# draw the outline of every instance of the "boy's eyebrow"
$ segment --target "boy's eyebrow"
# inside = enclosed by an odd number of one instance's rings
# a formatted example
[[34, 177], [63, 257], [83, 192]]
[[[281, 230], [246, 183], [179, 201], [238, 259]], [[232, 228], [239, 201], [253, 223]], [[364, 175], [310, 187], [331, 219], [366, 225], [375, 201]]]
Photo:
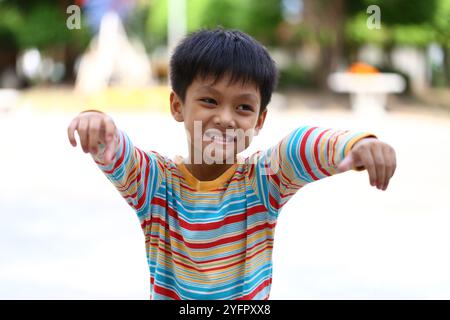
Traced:
[[[200, 87], [197, 91], [201, 93], [201, 92], [205, 91], [207, 92], [211, 92], [215, 94], [220, 96], [222, 95], [220, 91], [217, 90], [210, 86], [207, 85]], [[237, 95], [237, 98], [248, 98], [255, 101], [256, 104], [258, 102], [257, 97], [253, 94], [249, 93], [245, 93], [243, 94]]]

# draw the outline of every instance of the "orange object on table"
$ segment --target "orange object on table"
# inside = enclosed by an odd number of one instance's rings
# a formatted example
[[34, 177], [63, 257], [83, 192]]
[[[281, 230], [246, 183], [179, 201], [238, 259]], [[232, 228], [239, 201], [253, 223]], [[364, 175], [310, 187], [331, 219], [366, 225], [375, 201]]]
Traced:
[[379, 70], [376, 68], [368, 64], [360, 62], [355, 62], [357, 63], [354, 63], [349, 67], [348, 72], [353, 73], [364, 74], [368, 74], [379, 73]]

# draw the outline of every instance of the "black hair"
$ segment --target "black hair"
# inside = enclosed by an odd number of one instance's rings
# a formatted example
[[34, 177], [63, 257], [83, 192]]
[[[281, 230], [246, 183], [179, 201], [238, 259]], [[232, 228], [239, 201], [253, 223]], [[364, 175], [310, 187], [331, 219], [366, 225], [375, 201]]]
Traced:
[[213, 76], [216, 81], [226, 75], [230, 75], [230, 82], [235, 83], [239, 81], [243, 83], [252, 83], [258, 87], [261, 98], [260, 114], [265, 110], [270, 101], [272, 93], [276, 86], [278, 78], [278, 73], [274, 62], [264, 46], [248, 35], [238, 30], [228, 30], [221, 28], [211, 30], [202, 30], [192, 33], [183, 39], [176, 47], [170, 61], [170, 77], [172, 89], [180, 98], [184, 102], [187, 89], [196, 77], [203, 77]]

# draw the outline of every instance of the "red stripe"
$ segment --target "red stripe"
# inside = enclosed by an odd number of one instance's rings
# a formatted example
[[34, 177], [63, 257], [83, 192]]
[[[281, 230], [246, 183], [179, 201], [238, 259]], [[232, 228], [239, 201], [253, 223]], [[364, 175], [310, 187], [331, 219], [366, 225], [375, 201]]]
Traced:
[[238, 214], [233, 216], [229, 216], [224, 219], [221, 221], [206, 223], [204, 223], [192, 224], [180, 219], [179, 224], [182, 228], [193, 231], [205, 231], [212, 230], [220, 228], [229, 224], [236, 223], [242, 221], [246, 219], [246, 215], [247, 214], [243, 213], [242, 214]]
[[271, 206], [277, 210], [281, 207], [280, 206], [279, 204], [272, 195], [273, 194], [269, 193], [269, 201]]
[[180, 186], [185, 189], [192, 192], [197, 192], [199, 191], [195, 189], [190, 187], [187, 183], [183, 183], [183, 181], [180, 181]]
[[172, 177], [173, 176], [183, 181], [185, 181], [185, 179], [182, 175], [178, 175], [177, 172], [176, 174], [174, 170], [172, 173]]
[[321, 165], [319, 157], [318, 146], [319, 148], [319, 143], [323, 135], [328, 131], [330, 131], [330, 129], [328, 129], [320, 133], [320, 134], [315, 142], [314, 149], [314, 155], [317, 165], [318, 169], [325, 175], [327, 176], [331, 176]]
[[247, 212], [248, 216], [250, 216], [256, 213], [267, 211], [267, 210], [264, 205], [257, 205], [249, 208], [247, 208]]
[[[131, 186], [129, 185], [133, 184], [135, 180], [138, 184], [140, 179], [140, 174], [137, 173], [139, 165], [137, 166], [135, 165], [132, 169], [128, 176], [127, 175], [127, 179], [125, 182], [122, 186], [118, 186], [117, 189], [121, 192], [125, 191]], [[141, 157], [138, 162], [138, 164], [140, 164], [142, 160], [141, 161]], [[131, 178], [133, 179], [131, 181], [127, 181]]]
[[[118, 186], [117, 187], [118, 191], [122, 193], [128, 190], [132, 184], [136, 181], [136, 176], [140, 176], [138, 175], [137, 174], [137, 169], [135, 166], [131, 171], [127, 177], [127, 179], [122, 185]], [[132, 178], [132, 179], [130, 182], [129, 179]], [[138, 184], [138, 181], [137, 182]]]
[[[149, 236], [157, 241], [157, 242], [150, 243], [150, 246], [156, 247], [160, 250], [171, 255], [175, 255], [190, 261], [191, 262], [198, 265], [221, 261], [229, 259], [237, 256], [242, 255], [250, 251], [258, 246], [264, 245], [265, 247], [250, 255], [246, 256], [237, 262], [243, 262], [252, 258], [256, 255], [267, 249], [273, 248], [273, 239], [265, 239], [255, 244], [251, 248], [246, 248], [242, 251], [235, 254], [218, 258], [202, 261], [195, 261], [190, 257], [175, 251], [170, 251], [163, 248], [159, 244], [163, 244], [170, 246], [168, 242], [160, 238], [159, 235], [153, 235]], [[198, 269], [193, 266], [184, 263], [178, 260], [173, 259], [174, 264], [182, 265], [191, 269], [199, 271], [208, 271], [215, 270], [216, 267], [208, 269]], [[224, 266], [218, 267], [219, 269], [228, 267], [231, 265], [226, 265]], [[151, 240], [147, 240], [146, 243], [147, 243]]]
[[281, 197], [282, 199], [285, 198], [292, 196], [296, 193], [294, 192], [291, 193], [281, 194]]
[[129, 195], [123, 195], [124, 198], [128, 200], [129, 199], [135, 199], [135, 198], [137, 194], [137, 192], [134, 193]]
[[317, 127], [313, 127], [309, 129], [303, 138], [301, 142], [300, 149], [300, 155], [302, 162], [305, 167], [306, 171], [310, 174], [313, 180], [318, 180], [318, 179], [312, 172], [311, 168], [308, 163], [306, 156], [306, 144], [307, 140], [310, 135], [316, 128]]
[[296, 188], [300, 188], [303, 186], [292, 182], [283, 172], [282, 170], [280, 171], [283, 179], [287, 181], [288, 184], [286, 184], [281, 181], [281, 183], [282, 183], [284, 187], [288, 187], [288, 188], [292, 187]]
[[275, 174], [271, 175], [269, 175], [269, 180], [271, 179], [275, 181], [275, 183], [278, 187], [280, 186], [280, 182], [279, 177]]
[[[245, 257], [244, 258], [234, 262], [230, 264], [208, 268], [199, 268], [174, 259], [172, 260], [175, 264], [176, 265], [192, 270], [194, 270], [198, 272], [210, 272], [220, 270], [224, 270], [243, 263], [248, 260], [252, 258], [258, 254], [268, 249], [272, 249], [274, 247], [270, 245], [269, 245], [252, 254], [251, 256]], [[158, 249], [163, 252], [170, 255], [176, 252], [169, 251], [159, 247]], [[153, 246], [159, 246], [156, 244], [150, 244]]]
[[335, 161], [334, 163], [335, 151], [336, 151], [335, 148], [338, 138], [342, 135], [343, 135], [343, 132], [342, 132], [338, 134], [333, 143], [332, 150], [331, 160], [334, 167], [335, 165], [336, 167]]
[[152, 219], [152, 223], [158, 223], [170, 233], [170, 236], [180, 241], [187, 247], [193, 249], [207, 249], [226, 244], [236, 242], [240, 240], [244, 239], [253, 234], [264, 229], [273, 229], [277, 223], [265, 223], [254, 227], [241, 234], [236, 235], [217, 240], [209, 243], [193, 243], [185, 241], [182, 235], [170, 229], [168, 224], [160, 218], [154, 217]]
[[249, 175], [249, 177], [252, 177], [254, 171], [255, 165], [253, 164], [248, 165], [250, 166]]
[[[175, 251], [171, 251], [170, 254], [183, 258], [192, 262], [196, 264], [205, 264], [215, 262], [217, 262], [235, 257], [244, 254], [265, 243], [266, 242], [273, 243], [273, 239], [265, 239], [250, 247], [243, 250], [237, 253], [230, 255], [222, 257], [212, 259], [208, 260], [198, 261], [193, 260], [192, 258], [184, 254]], [[160, 238], [159, 235], [151, 235], [146, 237], [150, 238], [150, 240], [145, 241], [146, 244], [150, 242], [150, 245], [159, 248], [159, 242], [168, 246], [171, 246], [171, 244], [163, 239]], [[151, 238], [152, 238], [158, 242], [151, 242]], [[272, 248], [274, 244], [269, 244], [269, 247]], [[267, 243], [266, 246], [267, 248]], [[164, 250], [166, 249], [161, 249]]]
[[175, 219], [178, 220], [179, 225], [183, 228], [192, 231], [205, 231], [214, 230], [220, 228], [229, 224], [235, 223], [243, 221], [254, 214], [265, 212], [266, 208], [262, 205], [258, 205], [247, 209], [245, 213], [235, 215], [227, 217], [221, 221], [204, 223], [190, 223], [186, 221], [179, 218], [178, 213], [169, 206], [165, 200], [155, 196], [151, 201], [151, 205], [158, 205], [167, 209], [168, 214]]
[[[140, 170], [142, 167], [142, 160], [143, 156], [141, 151], [139, 149], [138, 151], [139, 159], [138, 166]], [[140, 182], [142, 175], [140, 173], [141, 173], [139, 169], [139, 172], [136, 176], [136, 183], [138, 184]], [[148, 165], [148, 164], [149, 163], [145, 164]]]
[[228, 237], [214, 241], [210, 243], [191, 243], [184, 241], [184, 238], [179, 234], [171, 230], [170, 231], [171, 236], [181, 241], [188, 247], [192, 249], [206, 249], [239, 241], [245, 239], [252, 234], [267, 228], [271, 229], [275, 226], [266, 222], [264, 224], [256, 226], [253, 228], [248, 230], [247, 233], [238, 234], [238, 235]]
[[167, 202], [165, 200], [155, 196], [151, 201], [151, 205], [158, 205], [165, 208], [167, 206]]
[[253, 292], [237, 299], [235, 300], [251, 300], [263, 289], [271, 284], [272, 280], [272, 278], [270, 278], [261, 283]]
[[[148, 173], [150, 169], [149, 167], [150, 163], [150, 160], [147, 154], [143, 152], [136, 148], [135, 152], [136, 150], [139, 156], [139, 161], [138, 163], [140, 168], [142, 168], [142, 162], [143, 154], [144, 154], [147, 161], [145, 164], [147, 166], [146, 169], [146, 174], [145, 176], [147, 182], [148, 178]], [[135, 180], [138, 185], [141, 179], [142, 175], [140, 171], [129, 184], [125, 184], [122, 188], [118, 187], [119, 191], [126, 191], [129, 187], [132, 183], [133, 184]], [[134, 199], [136, 197], [137, 193], [138, 192], [136, 192], [128, 196], [124, 195], [125, 200], [130, 198]], [[157, 164], [160, 168], [161, 169], [160, 161], [157, 160]], [[136, 166], [132, 169], [136, 171]], [[131, 172], [129, 176], [133, 176]], [[148, 188], [145, 188], [145, 194], [147, 189]], [[145, 187], [148, 186], [146, 182]]]
[[156, 285], [155, 284], [154, 289], [155, 293], [157, 293], [164, 296], [169, 297], [176, 300], [181, 300], [181, 299], [175, 291]]
[[146, 161], [146, 166], [144, 187], [144, 191], [142, 195], [138, 200], [137, 206], [133, 207], [137, 210], [141, 208], [145, 202], [146, 200], [147, 188], [148, 184], [149, 170], [150, 167], [149, 162], [150, 161], [147, 155], [147, 154], [144, 153], [144, 154]]

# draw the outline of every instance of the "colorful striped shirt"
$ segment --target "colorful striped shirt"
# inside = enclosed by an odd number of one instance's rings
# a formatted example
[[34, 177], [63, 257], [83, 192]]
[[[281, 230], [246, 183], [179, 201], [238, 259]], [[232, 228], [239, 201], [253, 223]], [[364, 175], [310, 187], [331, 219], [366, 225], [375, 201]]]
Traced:
[[357, 141], [372, 134], [327, 129], [304, 126], [293, 131], [278, 143], [264, 151], [258, 151], [247, 157], [238, 155], [238, 162], [229, 167], [223, 174], [213, 181], [199, 181], [187, 170], [182, 157], [178, 155], [171, 159], [153, 151], [143, 151], [133, 145], [129, 138], [123, 131], [117, 130], [117, 148], [113, 163], [104, 166], [99, 155], [93, 159], [137, 214], [144, 234], [147, 259], [150, 273], [150, 299], [268, 299], [272, 280], [272, 255], [276, 222], [281, 209], [298, 190], [309, 183], [337, 173], [337, 166]]

